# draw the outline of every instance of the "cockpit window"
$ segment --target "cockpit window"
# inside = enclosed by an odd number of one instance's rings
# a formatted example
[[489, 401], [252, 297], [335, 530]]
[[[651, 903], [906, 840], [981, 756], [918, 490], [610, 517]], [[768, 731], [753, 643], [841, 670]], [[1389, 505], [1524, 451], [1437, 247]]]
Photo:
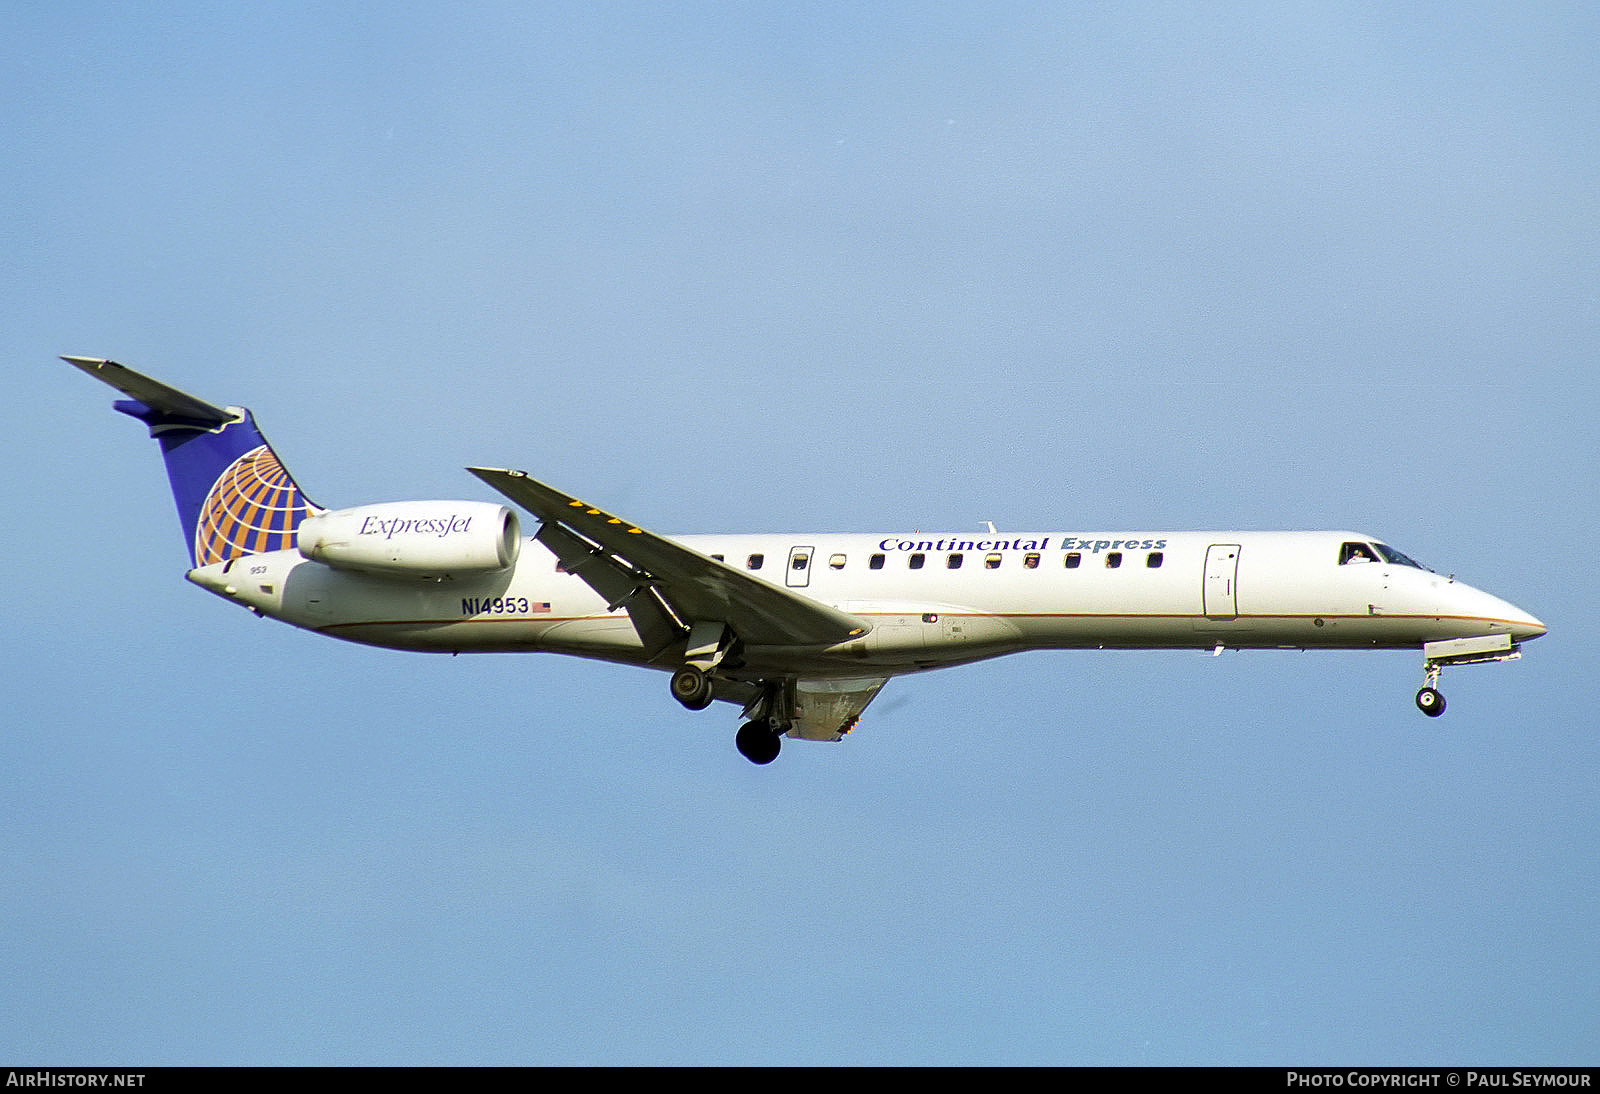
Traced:
[[1396, 565], [1404, 566], [1421, 569], [1427, 569], [1419, 563], [1398, 551], [1384, 544], [1373, 544], [1374, 548], [1384, 560]]
[[1390, 564], [1420, 569], [1426, 569], [1414, 560], [1384, 544], [1351, 541], [1341, 544], [1339, 560], [1341, 565], [1382, 561]]

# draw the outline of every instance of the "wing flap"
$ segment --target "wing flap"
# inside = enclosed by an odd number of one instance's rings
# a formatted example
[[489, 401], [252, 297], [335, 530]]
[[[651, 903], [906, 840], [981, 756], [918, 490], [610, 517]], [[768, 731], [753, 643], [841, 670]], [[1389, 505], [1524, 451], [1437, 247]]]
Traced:
[[545, 520], [534, 538], [551, 550], [567, 571], [579, 577], [605, 599], [610, 610], [624, 607], [651, 659], [687, 636], [687, 628], [673, 615], [648, 582], [614, 556], [598, 551], [595, 545], [559, 524]]
[[580, 548], [556, 531], [540, 542], [562, 544], [556, 555], [611, 604], [628, 604], [622, 596], [640, 595], [647, 589], [658, 596], [684, 626], [697, 621], [724, 621], [748, 644], [826, 647], [864, 635], [871, 627], [866, 621], [760, 579], [630, 523], [513, 470], [472, 467], [469, 471], [541, 520], [595, 546], [580, 558]]

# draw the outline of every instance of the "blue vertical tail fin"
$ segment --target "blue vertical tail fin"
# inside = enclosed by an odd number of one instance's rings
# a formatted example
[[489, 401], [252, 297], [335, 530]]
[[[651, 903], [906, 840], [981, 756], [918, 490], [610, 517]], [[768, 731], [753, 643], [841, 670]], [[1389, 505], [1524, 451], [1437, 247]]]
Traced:
[[295, 546], [299, 523], [320, 509], [305, 497], [258, 429], [249, 411], [238, 407], [219, 408], [109, 360], [63, 356], [66, 361], [129, 397], [114, 404], [116, 409], [145, 423], [160, 444], [193, 565], [201, 566]]

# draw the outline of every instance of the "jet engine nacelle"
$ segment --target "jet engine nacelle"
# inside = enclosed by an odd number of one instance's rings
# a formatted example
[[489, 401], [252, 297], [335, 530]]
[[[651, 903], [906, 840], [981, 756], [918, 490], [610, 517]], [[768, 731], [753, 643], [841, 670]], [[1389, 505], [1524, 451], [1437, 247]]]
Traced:
[[518, 517], [512, 509], [486, 502], [442, 501], [410, 501], [365, 506], [322, 513], [305, 519], [298, 527], [297, 546], [303, 557], [335, 568], [402, 577], [431, 578], [500, 572], [511, 566], [518, 557], [521, 541]]

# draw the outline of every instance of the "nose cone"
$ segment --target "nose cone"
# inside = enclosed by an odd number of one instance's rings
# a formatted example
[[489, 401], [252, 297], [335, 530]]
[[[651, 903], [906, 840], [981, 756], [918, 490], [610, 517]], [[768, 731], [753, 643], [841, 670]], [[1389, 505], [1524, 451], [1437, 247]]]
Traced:
[[1546, 633], [1547, 629], [1542, 622], [1530, 614], [1514, 608], [1514, 612], [1518, 613], [1519, 617], [1512, 620], [1512, 635], [1514, 640], [1521, 641], [1539, 637]]
[[1509, 633], [1513, 641], [1522, 641], [1538, 637], [1546, 633], [1546, 626], [1530, 613], [1505, 600], [1461, 583], [1453, 583], [1464, 622], [1485, 628], [1479, 633]]

